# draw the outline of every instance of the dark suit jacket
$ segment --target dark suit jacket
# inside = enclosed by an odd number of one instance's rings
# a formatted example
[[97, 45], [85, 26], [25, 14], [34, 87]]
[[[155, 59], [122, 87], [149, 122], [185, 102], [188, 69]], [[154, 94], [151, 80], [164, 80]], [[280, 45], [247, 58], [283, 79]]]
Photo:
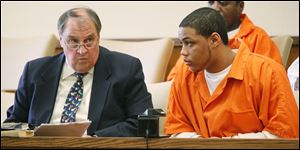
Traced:
[[[100, 47], [99, 58], [94, 68], [94, 73], [88, 117], [92, 122], [87, 131], [88, 135], [109, 136], [137, 136], [137, 115], [141, 114], [148, 108], [152, 108], [151, 96], [148, 92], [144, 80], [144, 76], [141, 63], [138, 59], [128, 55], [110, 51], [104, 47]], [[65, 61], [65, 55], [62, 53], [52, 57], [47, 57], [34, 60], [27, 63], [22, 74], [16, 94], [14, 105], [7, 111], [8, 117], [4, 122], [27, 122], [32, 125], [37, 126], [43, 123], [49, 123], [53, 112], [58, 86], [63, 64]]]

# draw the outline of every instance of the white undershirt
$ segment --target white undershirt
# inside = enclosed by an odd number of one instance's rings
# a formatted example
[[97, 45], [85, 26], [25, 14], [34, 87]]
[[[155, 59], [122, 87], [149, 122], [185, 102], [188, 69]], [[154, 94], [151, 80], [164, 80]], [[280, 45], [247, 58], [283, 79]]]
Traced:
[[[50, 123], [60, 123], [61, 118], [65, 102], [70, 89], [76, 81], [77, 79], [75, 75], [74, 74], [75, 71], [68, 65], [67, 61], [63, 64], [63, 68], [61, 76], [59, 83], [57, 94], [52, 116], [50, 120]], [[84, 76], [83, 81], [83, 98], [76, 114], [76, 122], [81, 121], [86, 121], [88, 118], [89, 103], [90, 103], [91, 92], [93, 77], [94, 67], [89, 70], [87, 75]]]
[[221, 71], [216, 73], [210, 73], [205, 70], [204, 71], [205, 79], [211, 96], [213, 92], [214, 92], [216, 88], [225, 77], [228, 73], [232, 65], [232, 64], [228, 66], [228, 67]]
[[[232, 64], [223, 70], [219, 72], [215, 73], [210, 73], [205, 70], [204, 71], [205, 79], [207, 83], [207, 85], [209, 89], [210, 95], [212, 95], [212, 94], [221, 81], [223, 80], [228, 73], [232, 65]], [[238, 49], [232, 49], [233, 52], [237, 53]]]

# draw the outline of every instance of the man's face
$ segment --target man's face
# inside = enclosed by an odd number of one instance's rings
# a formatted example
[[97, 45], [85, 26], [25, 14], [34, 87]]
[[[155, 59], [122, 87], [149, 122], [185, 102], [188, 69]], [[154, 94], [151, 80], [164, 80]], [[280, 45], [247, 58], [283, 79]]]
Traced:
[[60, 37], [60, 42], [64, 50], [65, 55], [68, 62], [76, 72], [88, 72], [96, 63], [99, 56], [99, 36], [96, 29], [95, 24], [87, 17], [83, 16], [81, 17], [73, 18], [69, 18], [65, 26], [65, 29]]
[[194, 72], [198, 72], [203, 70], [208, 67], [211, 61], [211, 51], [209, 47], [208, 40], [208, 39], [204, 37], [197, 33], [197, 32], [194, 28], [188, 27], [180, 27], [179, 30], [179, 39], [182, 43], [183, 44], [182, 49], [180, 54], [181, 54], [184, 60], [184, 62], [188, 67], [189, 65], [190, 70]]
[[240, 16], [243, 10], [244, 4], [243, 2], [240, 2], [238, 5], [236, 1], [209, 1], [209, 3], [210, 7], [218, 11], [224, 16], [227, 26], [227, 30], [230, 31], [234, 30], [235, 29], [239, 26], [240, 22]]

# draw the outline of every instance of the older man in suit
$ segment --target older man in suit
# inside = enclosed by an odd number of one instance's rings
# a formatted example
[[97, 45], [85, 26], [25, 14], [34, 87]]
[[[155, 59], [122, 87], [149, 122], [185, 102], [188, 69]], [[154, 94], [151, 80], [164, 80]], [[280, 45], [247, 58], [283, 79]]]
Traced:
[[55, 56], [37, 59], [27, 63], [22, 74], [16, 94], [14, 105], [8, 109], [8, 117], [4, 122], [27, 122], [32, 125], [37, 126], [43, 123], [50, 123], [82, 121], [88, 119], [92, 121], [86, 133], [92, 136], [137, 136], [137, 115], [141, 114], [148, 108], [152, 108], [151, 95], [147, 92], [141, 63], [138, 59], [128, 55], [110, 51], [103, 47], [99, 46], [101, 23], [96, 13], [92, 10], [88, 8], [75, 8], [67, 11], [60, 16], [57, 26], [60, 38], [60, 43], [63, 48], [63, 52]]

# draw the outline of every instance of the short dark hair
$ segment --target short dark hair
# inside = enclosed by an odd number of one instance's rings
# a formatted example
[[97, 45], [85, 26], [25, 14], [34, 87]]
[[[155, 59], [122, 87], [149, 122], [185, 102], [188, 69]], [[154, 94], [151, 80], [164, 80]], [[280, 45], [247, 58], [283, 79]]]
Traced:
[[[217, 2], [221, 4], [221, 5], [224, 4], [222, 5], [226, 4], [226, 1], [209, 1], [208, 2], [209, 5], [213, 5], [215, 3], [213, 2]], [[244, 1], [236, 1], [236, 5], [238, 5], [242, 2]], [[228, 2], [228, 1], [227, 0], [227, 2]]]
[[224, 17], [218, 12], [215, 10], [211, 8], [207, 7], [202, 7], [204, 8], [200, 8], [194, 11], [184, 18], [180, 24], [179, 27], [190, 27], [195, 29], [198, 33], [207, 38], [214, 32], [216, 32], [220, 35], [223, 42], [226, 46], [228, 43], [228, 39], [226, 25]]
[[82, 16], [78, 14], [78, 10], [84, 10], [92, 21], [93, 21], [96, 27], [97, 33], [99, 34], [101, 30], [102, 26], [101, 27], [101, 22], [96, 12], [89, 8], [83, 7], [79, 7], [81, 8], [74, 8], [69, 10], [65, 12], [60, 16], [58, 21], [57, 24], [57, 28], [60, 35], [64, 32], [66, 22], [67, 22], [70, 17], [80, 17]]

